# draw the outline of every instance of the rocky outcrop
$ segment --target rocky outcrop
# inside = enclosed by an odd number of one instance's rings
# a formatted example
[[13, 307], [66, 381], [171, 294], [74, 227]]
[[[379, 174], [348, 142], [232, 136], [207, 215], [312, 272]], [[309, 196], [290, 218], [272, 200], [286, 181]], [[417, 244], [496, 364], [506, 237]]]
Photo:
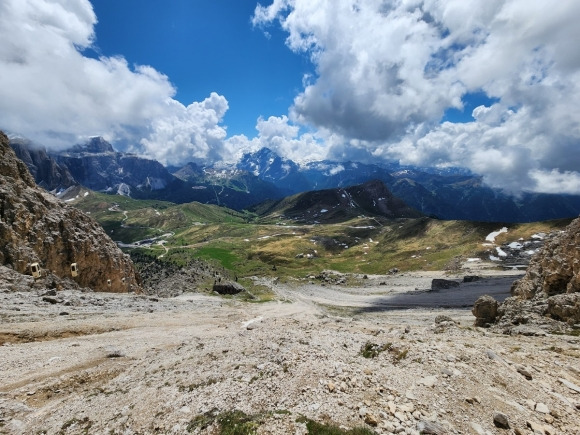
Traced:
[[525, 276], [514, 284], [511, 290], [512, 295], [524, 299], [531, 299], [542, 293], [547, 297], [559, 294], [580, 292], [580, 217], [571, 223], [563, 232], [557, 235], [545, 244], [543, 248], [531, 261]]
[[30, 141], [20, 138], [14, 138], [10, 140], [10, 145], [17, 157], [25, 163], [34, 179], [37, 184], [49, 191], [57, 191], [65, 189], [78, 184], [67, 168], [59, 165], [46, 151], [43, 147], [35, 147]]
[[80, 184], [93, 190], [115, 192], [131, 196], [134, 191], [149, 191], [162, 189], [169, 185], [175, 178], [157, 161], [143, 158], [128, 153], [116, 152], [110, 143], [100, 137], [94, 137], [84, 144], [76, 145], [68, 150], [51, 154], [58, 164], [68, 169], [72, 175]]
[[[520, 325], [533, 323], [551, 329], [556, 327], [555, 321], [562, 321], [572, 325], [580, 322], [580, 218], [573, 221], [565, 230], [552, 237], [532, 259], [524, 277], [513, 283], [511, 290], [512, 296], [498, 306], [496, 323], [511, 330]], [[472, 313], [477, 317], [475, 305]]]
[[[81, 287], [87, 287], [97, 291], [125, 292], [141, 290], [140, 282], [130, 258], [124, 254], [108, 236], [97, 222], [77, 209], [68, 206], [36, 185], [34, 180], [24, 163], [18, 159], [9, 145], [8, 138], [0, 131], [0, 264], [5, 266], [19, 273], [31, 275], [31, 266], [37, 262], [43, 276], [50, 275], [71, 280]], [[70, 266], [75, 263], [79, 274], [73, 277]]]

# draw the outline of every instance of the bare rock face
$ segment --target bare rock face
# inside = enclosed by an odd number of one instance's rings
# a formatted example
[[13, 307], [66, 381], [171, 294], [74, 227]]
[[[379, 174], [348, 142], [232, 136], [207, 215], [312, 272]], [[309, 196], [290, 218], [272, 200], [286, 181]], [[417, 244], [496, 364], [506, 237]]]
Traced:
[[548, 297], [559, 294], [580, 292], [580, 218], [573, 221], [565, 230], [546, 243], [543, 248], [531, 261], [525, 276], [514, 284], [511, 290], [512, 295], [524, 299], [532, 299], [542, 291]]
[[532, 259], [524, 277], [512, 285], [511, 291], [512, 297], [508, 298], [498, 307], [496, 323], [507, 328], [505, 331], [509, 331], [524, 324], [542, 325], [547, 328], [558, 328], [557, 321], [573, 324], [580, 322], [580, 218], [573, 221], [564, 231], [554, 236]]
[[[45, 275], [50, 273], [60, 278], [68, 277], [82, 287], [88, 287], [98, 291], [123, 292], [141, 290], [140, 281], [131, 261], [106, 234], [99, 224], [80, 211], [68, 206], [36, 185], [25, 164], [18, 159], [9, 145], [8, 138], [0, 131], [0, 264], [22, 274], [31, 275], [31, 265], [37, 262]], [[77, 266], [78, 275], [74, 278], [71, 273], [71, 266], [74, 262]]]

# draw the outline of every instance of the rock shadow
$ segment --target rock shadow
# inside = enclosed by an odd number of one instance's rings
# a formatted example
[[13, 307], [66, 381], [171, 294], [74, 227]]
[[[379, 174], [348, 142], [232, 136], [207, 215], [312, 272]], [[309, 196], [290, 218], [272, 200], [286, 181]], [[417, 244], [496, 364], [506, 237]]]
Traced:
[[421, 289], [392, 295], [388, 295], [376, 298], [370, 306], [357, 308], [355, 313], [360, 314], [366, 313], [416, 308], [471, 308], [477, 299], [481, 296], [486, 294], [490, 295], [500, 302], [511, 296], [510, 291], [513, 282], [524, 275], [519, 276], [491, 277], [483, 278], [475, 282], [460, 282], [459, 286], [440, 290]]

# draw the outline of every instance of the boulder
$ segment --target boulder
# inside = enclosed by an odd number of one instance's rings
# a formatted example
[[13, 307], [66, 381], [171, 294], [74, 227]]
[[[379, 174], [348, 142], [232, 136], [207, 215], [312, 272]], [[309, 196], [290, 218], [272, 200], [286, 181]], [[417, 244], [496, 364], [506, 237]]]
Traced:
[[551, 315], [551, 317], [557, 320], [565, 321], [571, 323], [580, 323], [580, 293], [575, 293], [573, 294], [566, 294], [556, 295], [548, 298], [548, 306], [547, 313]]
[[486, 327], [495, 322], [498, 314], [498, 309], [499, 303], [491, 296], [487, 295], [483, 295], [476, 300], [472, 309], [472, 312], [476, 319], [474, 323], [475, 326], [481, 326]]
[[443, 279], [433, 279], [431, 285], [431, 290], [437, 290], [453, 288], [461, 286], [460, 285], [460, 283], [456, 281]]
[[213, 291], [223, 295], [234, 295], [239, 293], [245, 291], [245, 288], [237, 282], [229, 281], [225, 281], [223, 282], [215, 283], [213, 286]]

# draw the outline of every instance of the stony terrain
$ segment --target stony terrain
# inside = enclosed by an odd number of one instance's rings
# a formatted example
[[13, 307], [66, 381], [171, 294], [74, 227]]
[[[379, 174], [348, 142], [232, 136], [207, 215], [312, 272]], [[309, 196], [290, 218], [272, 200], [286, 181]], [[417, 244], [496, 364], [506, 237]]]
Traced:
[[[186, 293], [174, 298], [43, 289], [21, 292], [0, 286], [0, 354], [0, 433], [96, 434], [215, 433], [233, 419], [240, 418], [238, 433], [292, 434], [305, 434], [310, 420], [345, 428], [364, 427], [375, 433], [552, 434], [580, 434], [580, 340], [579, 336], [552, 334], [549, 325], [539, 326], [533, 336], [511, 335], [472, 326], [475, 317], [458, 303], [447, 309], [422, 307], [424, 299], [443, 292], [443, 303], [460, 299], [463, 293], [477, 288], [470, 283], [439, 291], [427, 291], [435, 277], [461, 281], [462, 275], [450, 276], [439, 273], [405, 274], [370, 276], [355, 288], [316, 279], [284, 282], [258, 281], [271, 286], [278, 300], [261, 304], [199, 293]], [[496, 287], [496, 297], [509, 296], [509, 281], [522, 275], [489, 269], [477, 271], [482, 286]], [[408, 303], [414, 295], [414, 309], [396, 309], [388, 302], [404, 297]]]

